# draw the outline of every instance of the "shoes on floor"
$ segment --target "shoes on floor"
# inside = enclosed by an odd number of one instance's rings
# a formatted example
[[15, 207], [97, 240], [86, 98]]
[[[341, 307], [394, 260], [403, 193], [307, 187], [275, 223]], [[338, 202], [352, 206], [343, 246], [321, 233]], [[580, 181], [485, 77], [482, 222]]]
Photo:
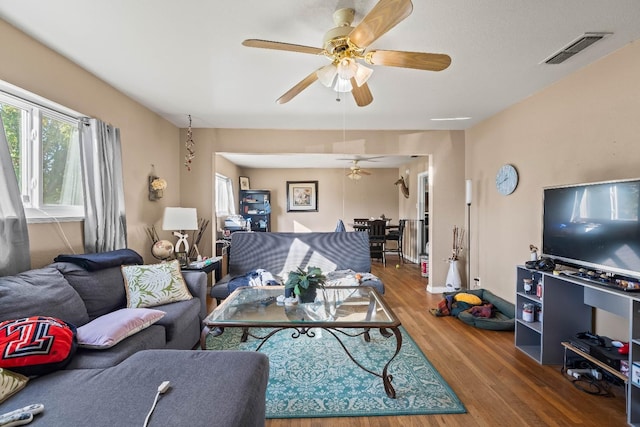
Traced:
[[276, 303], [279, 305], [285, 305], [290, 306], [298, 304], [299, 301], [297, 296], [295, 297], [286, 297], [283, 295], [281, 295], [276, 298]]
[[299, 301], [297, 296], [295, 297], [289, 297], [284, 299], [284, 302], [285, 306], [292, 306], [298, 304]]

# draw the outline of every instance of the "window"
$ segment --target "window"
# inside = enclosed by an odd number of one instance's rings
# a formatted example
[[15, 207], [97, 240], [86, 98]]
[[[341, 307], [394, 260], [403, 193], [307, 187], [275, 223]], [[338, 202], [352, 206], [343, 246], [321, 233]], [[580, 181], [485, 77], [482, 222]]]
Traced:
[[0, 112], [25, 210], [29, 222], [35, 222], [51, 217], [58, 219], [65, 218], [76, 219], [84, 217], [83, 195], [78, 133], [80, 122], [77, 118], [0, 91]]
[[220, 174], [216, 174], [216, 216], [224, 216], [235, 215], [236, 212], [235, 207], [235, 203], [232, 182], [230, 178]]

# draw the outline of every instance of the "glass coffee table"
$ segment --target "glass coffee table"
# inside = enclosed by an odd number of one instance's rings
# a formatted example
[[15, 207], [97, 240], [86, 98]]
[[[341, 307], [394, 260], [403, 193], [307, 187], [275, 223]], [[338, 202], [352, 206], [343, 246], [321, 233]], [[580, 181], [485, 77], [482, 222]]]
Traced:
[[[303, 335], [315, 337], [314, 328], [319, 328], [328, 332], [338, 341], [350, 359], [363, 370], [382, 379], [386, 394], [393, 399], [397, 396], [391, 383], [392, 377], [388, 372], [388, 367], [401, 349], [402, 337], [400, 330], [400, 321], [375, 288], [363, 286], [353, 287], [327, 287], [323, 290], [318, 290], [315, 302], [311, 303], [291, 305], [279, 305], [276, 301], [277, 296], [284, 294], [284, 286], [266, 286], [262, 287], [239, 287], [203, 320], [204, 327], [201, 338], [201, 347], [206, 350], [206, 338], [211, 333], [222, 334], [225, 328], [236, 327], [243, 329], [242, 342], [250, 336], [261, 341], [255, 351], [259, 351], [263, 344], [275, 334], [285, 329], [293, 329], [291, 336], [295, 340]], [[357, 361], [343, 342], [341, 336], [356, 337], [361, 335], [366, 342], [370, 342], [370, 329], [378, 329], [385, 338], [395, 336], [396, 342], [395, 352], [379, 373], [369, 370]], [[250, 328], [266, 328], [272, 330], [264, 336], [257, 336], [251, 333]]]

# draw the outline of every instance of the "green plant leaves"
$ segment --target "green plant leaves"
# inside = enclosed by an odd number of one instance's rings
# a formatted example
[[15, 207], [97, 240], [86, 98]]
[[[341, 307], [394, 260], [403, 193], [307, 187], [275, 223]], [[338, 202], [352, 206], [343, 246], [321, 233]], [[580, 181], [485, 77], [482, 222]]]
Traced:
[[293, 287], [295, 295], [300, 295], [310, 288], [323, 287], [326, 279], [320, 268], [309, 266], [306, 271], [299, 267], [298, 267], [296, 271], [291, 271], [285, 284], [285, 287], [289, 289]]

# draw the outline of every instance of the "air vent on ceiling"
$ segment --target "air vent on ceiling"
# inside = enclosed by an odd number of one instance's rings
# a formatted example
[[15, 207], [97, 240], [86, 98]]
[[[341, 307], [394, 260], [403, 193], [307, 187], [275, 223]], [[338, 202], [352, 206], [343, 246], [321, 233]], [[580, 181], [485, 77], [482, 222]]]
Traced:
[[559, 64], [563, 62], [590, 46], [594, 43], [611, 34], [607, 32], [600, 32], [596, 33], [590, 32], [592, 33], [586, 33], [570, 44], [544, 61], [546, 64]]

